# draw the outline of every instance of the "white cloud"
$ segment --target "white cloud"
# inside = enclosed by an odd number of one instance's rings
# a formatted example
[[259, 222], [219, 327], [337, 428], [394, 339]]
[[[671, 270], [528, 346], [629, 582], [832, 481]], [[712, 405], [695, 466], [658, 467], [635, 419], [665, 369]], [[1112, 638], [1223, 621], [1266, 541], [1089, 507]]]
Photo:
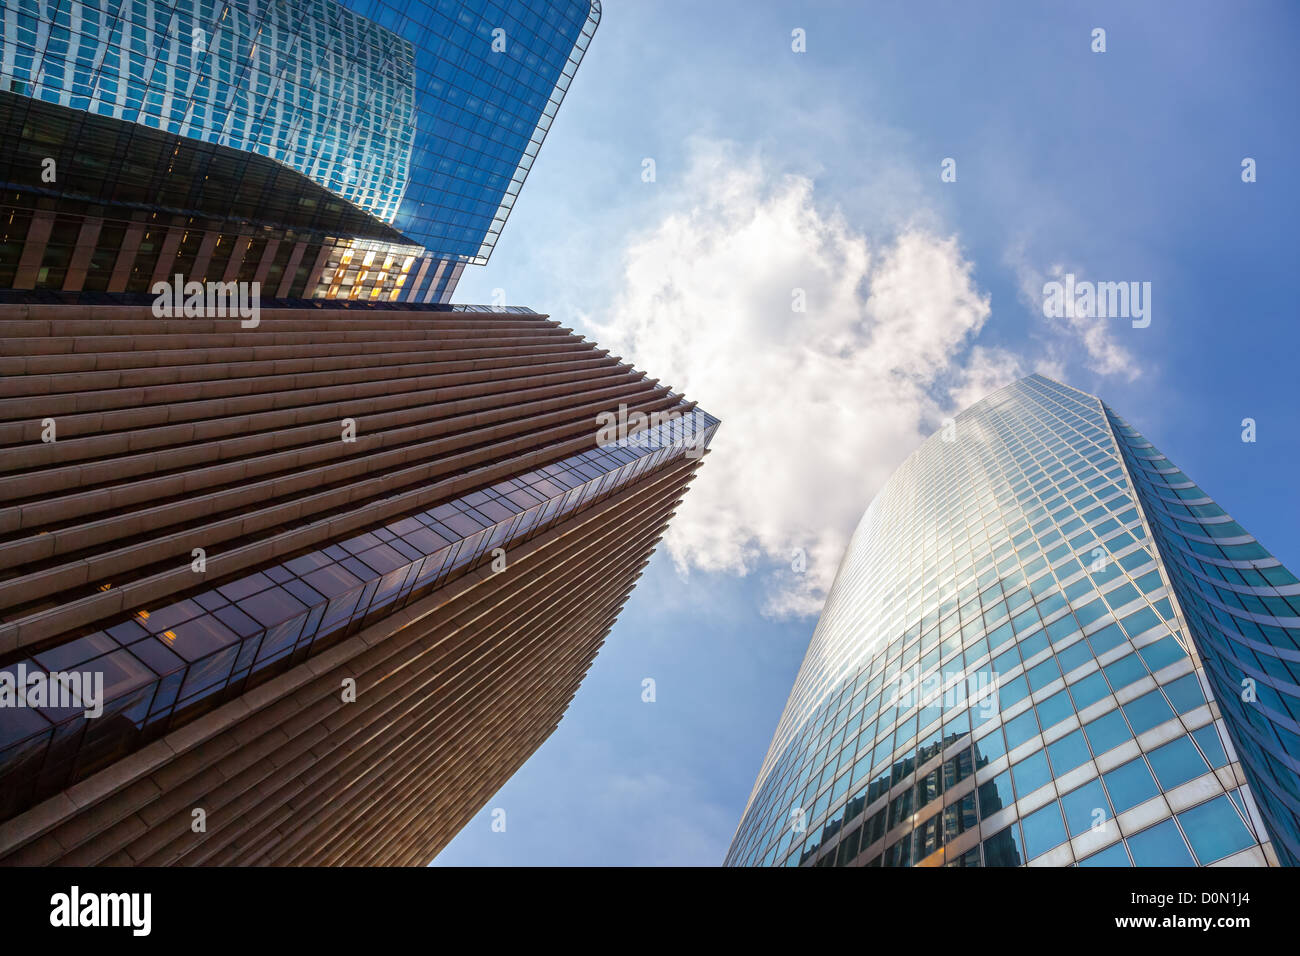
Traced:
[[[768, 178], [760, 161], [715, 144], [700, 151], [688, 178], [694, 194], [628, 249], [623, 289], [604, 321], [587, 320], [597, 341], [691, 397], [723, 420], [714, 447], [665, 541], [680, 567], [772, 575], [767, 611], [775, 615], [817, 613], [851, 530], [879, 486], [944, 414], [931, 392], [990, 314], [988, 297], [979, 292], [956, 240], [907, 229], [886, 246], [874, 246], [839, 215], [814, 206], [812, 183], [800, 177]], [[806, 573], [790, 570], [796, 548], [807, 554]], [[806, 294], [807, 312], [791, 310], [797, 288]], [[967, 383], [964, 395], [981, 386]]]
[[1048, 333], [1047, 348], [1053, 362], [1063, 366], [1067, 351], [1073, 351], [1076, 346], [1082, 346], [1084, 366], [1097, 374], [1122, 378], [1131, 383], [1143, 373], [1135, 356], [1114, 338], [1114, 318], [1071, 315], [1065, 318], [1051, 319], [1043, 317], [1044, 286], [1048, 281], [1059, 280], [1069, 270], [1082, 278], [1087, 270], [1076, 268], [1067, 269], [1057, 263], [1044, 270], [1033, 265], [1023, 243], [1008, 251], [1004, 261], [1015, 271], [1019, 298], [1035, 319], [1043, 323]]

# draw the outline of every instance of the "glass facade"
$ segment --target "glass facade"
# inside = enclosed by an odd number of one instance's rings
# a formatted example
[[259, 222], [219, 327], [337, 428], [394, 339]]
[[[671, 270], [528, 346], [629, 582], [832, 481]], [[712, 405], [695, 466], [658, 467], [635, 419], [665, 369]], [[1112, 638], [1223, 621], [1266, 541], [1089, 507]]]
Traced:
[[177, 272], [200, 281], [273, 282], [272, 295], [447, 302], [465, 264], [486, 262], [599, 21], [599, 3], [582, 0], [7, 0], [0, 3], [0, 127], [15, 146], [0, 168], [0, 283], [20, 289], [51, 288], [67, 291], [142, 291]]
[[485, 264], [598, 24], [601, 10], [598, 0], [342, 0], [342, 5], [413, 43], [415, 60], [415, 115], [411, 182], [391, 223], [404, 233], [442, 256]]
[[114, 0], [64, 0], [56, 4], [19, 0], [6, 4], [0, 29], [7, 89], [37, 99], [268, 157], [299, 171], [347, 201], [391, 222], [408, 181], [414, 124], [414, 55], [411, 43], [329, 0], [254, 0], [248, 4], [187, 0], [170, 3], [119, 3]]
[[[1295, 578], [1097, 398], [1033, 375], [982, 400], [925, 443], [885, 484], [853, 535], [727, 857], [729, 865], [1176, 866], [1292, 864], [1296, 829], [1295, 638], [1300, 589]], [[1255, 678], [1256, 700], [1242, 702], [1242, 679]]]
[[710, 442], [719, 420], [684, 403], [674, 419], [655, 424], [622, 444], [594, 448], [318, 549], [310, 549], [272, 566], [210, 584], [67, 638], [1, 668], [17, 686], [19, 673], [103, 673], [103, 714], [87, 720], [81, 707], [20, 707], [6, 710], [0, 726], [0, 817], [59, 791], [152, 740], [398, 610], [493, 559], [495, 550], [518, 546]]
[[1171, 584], [1204, 664], [1213, 694], [1223, 710], [1234, 744], [1280, 858], [1289, 865], [1300, 863], [1300, 581], [1147, 440], [1107, 407], [1106, 411]]

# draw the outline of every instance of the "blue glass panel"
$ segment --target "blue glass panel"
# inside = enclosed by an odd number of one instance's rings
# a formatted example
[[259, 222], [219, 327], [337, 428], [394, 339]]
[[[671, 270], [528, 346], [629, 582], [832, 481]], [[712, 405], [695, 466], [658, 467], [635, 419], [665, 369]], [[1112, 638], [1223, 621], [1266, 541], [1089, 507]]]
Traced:
[[1078, 865], [1084, 867], [1131, 867], [1132, 865], [1125, 849], [1123, 841], [1119, 841], [1111, 846], [1080, 861]]
[[1051, 775], [1045, 751], [1040, 750], [1011, 767], [1014, 778], [1018, 797], [1026, 796], [1051, 781]]
[[1110, 712], [1083, 726], [1094, 753], [1099, 755], [1132, 738], [1132, 734], [1119, 709]]
[[1027, 858], [1031, 860], [1043, 853], [1056, 847], [1066, 840], [1066, 833], [1060, 810], [1056, 802], [1053, 801], [1046, 806], [1024, 817], [1022, 821], [1022, 831]]
[[1109, 803], [1103, 788], [1098, 780], [1094, 780], [1061, 797], [1061, 803], [1071, 836], [1076, 836], [1090, 829], [1098, 823], [1103, 823], [1112, 817]]
[[1091, 756], [1082, 730], [1076, 730], [1046, 747], [1055, 775], [1061, 775], [1089, 760]]
[[1212, 768], [1217, 769], [1228, 764], [1227, 756], [1217, 730], [1213, 724], [1209, 724], [1191, 733], [1193, 737], [1199, 746], [1204, 755], [1209, 761]]
[[1195, 862], [1173, 820], [1167, 820], [1127, 839], [1127, 843], [1135, 865], [1141, 867], [1177, 867], [1194, 866]]
[[1207, 865], [1257, 843], [1228, 796], [1223, 795], [1179, 814], [1178, 819], [1201, 865]]
[[1190, 737], [1184, 736], [1148, 754], [1151, 766], [1161, 787], [1168, 790], [1207, 772], [1209, 768]]
[[1159, 790], [1143, 758], [1139, 757], [1103, 775], [1104, 780], [1116, 813], [1122, 813], [1159, 793]]

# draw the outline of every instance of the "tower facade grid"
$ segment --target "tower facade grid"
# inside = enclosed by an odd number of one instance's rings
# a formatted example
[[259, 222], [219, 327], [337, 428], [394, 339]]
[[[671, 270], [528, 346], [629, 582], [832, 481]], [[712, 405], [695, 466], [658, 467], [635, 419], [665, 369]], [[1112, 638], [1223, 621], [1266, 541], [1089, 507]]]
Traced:
[[[1031, 376], [979, 402], [925, 442], [881, 489], [853, 535], [727, 857], [732, 865], [1266, 865], [1292, 861], [1295, 774], [1286, 762], [1291, 713], [1289, 672], [1263, 662], [1290, 660], [1297, 580], [1098, 399], [1040, 376]], [[1212, 613], [1219, 628], [1208, 642], [1201, 619], [1183, 614], [1195, 590], [1169, 556], [1166, 525], [1191, 507], [1198, 523], [1182, 525], [1184, 566], [1194, 554], [1227, 577], [1233, 564], [1252, 573], [1224, 589], [1237, 598], [1202, 596], [1199, 614]], [[1249, 672], [1268, 684], [1258, 704], [1221, 703], [1239, 684], [1243, 654], [1235, 615], [1256, 622]], [[1153, 523], [1150, 503], [1162, 488], [1173, 501]]]

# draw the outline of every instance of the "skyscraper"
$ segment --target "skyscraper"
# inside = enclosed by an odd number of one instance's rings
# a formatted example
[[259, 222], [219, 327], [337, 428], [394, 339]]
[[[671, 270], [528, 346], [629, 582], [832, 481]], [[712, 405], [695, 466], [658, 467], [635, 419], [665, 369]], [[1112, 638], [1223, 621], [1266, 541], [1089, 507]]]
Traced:
[[1101, 400], [1035, 374], [988, 396], [926, 441], [881, 488], [852, 537], [726, 859], [732, 865], [1008, 866], [1293, 865], [1300, 852], [1300, 582], [1199, 488]]
[[0, 289], [12, 290], [0, 312], [5, 342], [0, 412], [0, 861], [8, 863], [426, 863], [554, 730], [698, 465], [717, 420], [531, 309], [446, 305], [465, 263], [485, 263], [600, 19], [592, 0], [173, 0], [0, 0]]
[[0, 364], [0, 848], [5, 864], [425, 864], [554, 730], [700, 463], [718, 421], [662, 385], [530, 309], [336, 304], [269, 310], [253, 330], [234, 317], [158, 319], [149, 305], [12, 305], [0, 323], [6, 347]]
[[417, 0], [401, 4], [380, 0], [3, 0], [0, 4], [0, 134], [7, 145], [0, 160], [0, 289], [143, 293], [176, 275], [195, 282], [258, 282], [265, 297], [341, 298], [409, 302], [448, 302], [465, 264], [486, 262], [600, 18], [596, 0]]

